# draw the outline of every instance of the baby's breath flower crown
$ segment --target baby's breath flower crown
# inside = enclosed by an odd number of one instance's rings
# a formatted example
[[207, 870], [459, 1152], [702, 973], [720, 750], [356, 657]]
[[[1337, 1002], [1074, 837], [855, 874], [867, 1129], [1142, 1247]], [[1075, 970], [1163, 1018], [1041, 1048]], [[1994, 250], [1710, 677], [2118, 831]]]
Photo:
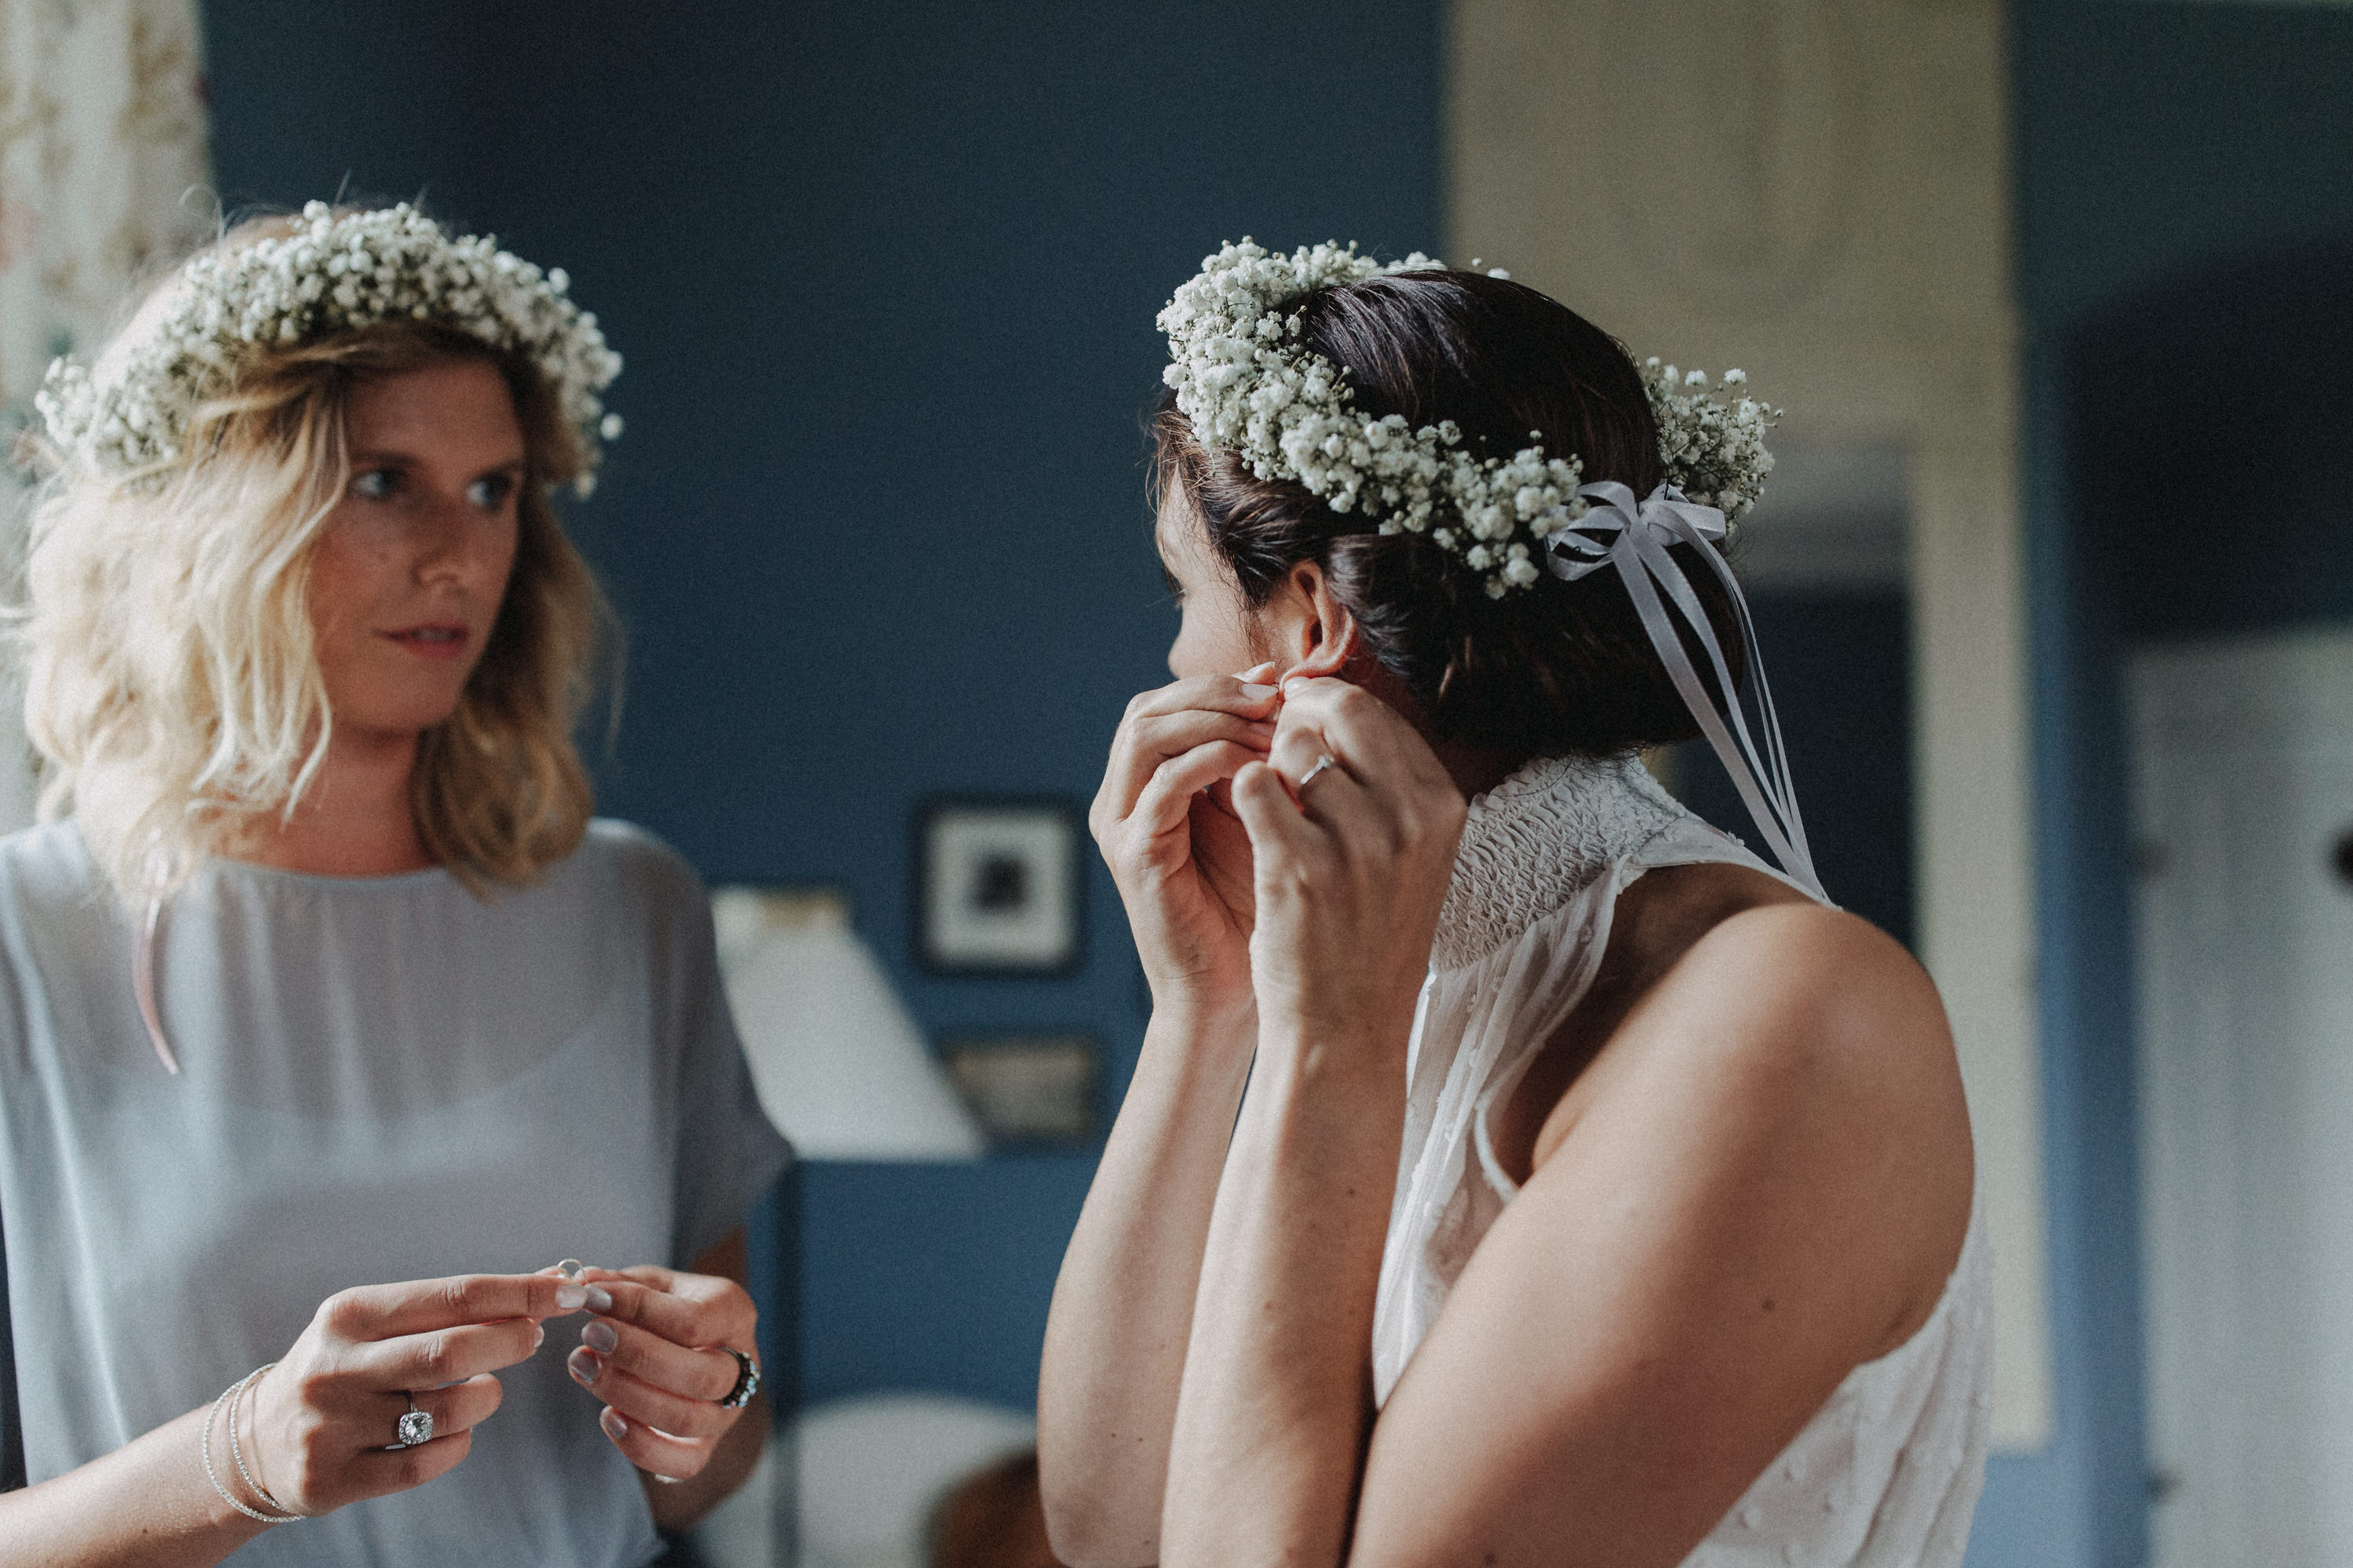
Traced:
[[[1490, 597], [1535, 584], [1545, 542], [1588, 510], [1577, 493], [1583, 466], [1576, 453], [1553, 456], [1535, 443], [1505, 458], [1474, 456], [1451, 420], [1411, 430], [1400, 415], [1374, 418], [1356, 411], [1345, 369], [1298, 344], [1303, 320], [1297, 303], [1314, 290], [1382, 276], [1442, 269], [1442, 263], [1418, 253], [1385, 265], [1333, 242], [1277, 255], [1246, 238], [1223, 247], [1159, 313], [1156, 324], [1169, 338], [1172, 360], [1163, 375], [1203, 444], [1233, 451], [1261, 479], [1297, 481], [1336, 512], [1378, 518], [1381, 533], [1421, 532], [1482, 576]], [[1745, 395], [1745, 374], [1727, 371], [1717, 388], [1702, 371], [1683, 373], [1651, 357], [1641, 376], [1656, 423], [1668, 480], [1691, 501], [1736, 519], [1754, 504], [1774, 463], [1763, 437], [1780, 413]]]
[[584, 467], [574, 486], [583, 497], [590, 492], [601, 442], [619, 437], [621, 418], [604, 410], [599, 395], [621, 371], [621, 356], [608, 348], [594, 317], [566, 299], [568, 278], [499, 249], [491, 236], [454, 237], [410, 205], [338, 214], [313, 201], [287, 234], [197, 256], [185, 267], [162, 313], [92, 368], [61, 358], [53, 363], [36, 402], [50, 440], [70, 465], [133, 487], [159, 484], [180, 459], [189, 424], [203, 399], [229, 388], [241, 368], [270, 353], [399, 319], [437, 321], [534, 363], [580, 437]]

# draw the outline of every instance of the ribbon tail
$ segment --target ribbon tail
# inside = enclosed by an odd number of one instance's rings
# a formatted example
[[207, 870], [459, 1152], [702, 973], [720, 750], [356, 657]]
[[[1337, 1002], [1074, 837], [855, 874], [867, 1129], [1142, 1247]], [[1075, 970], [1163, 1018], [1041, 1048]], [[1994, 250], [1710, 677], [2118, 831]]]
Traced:
[[[1767, 739], [1761, 749], [1750, 734], [1737, 689], [1709, 619], [1685, 575], [1663, 545], [1633, 528], [1626, 531], [1612, 556], [1654, 648], [1723, 765], [1771, 851], [1792, 879], [1826, 904], [1830, 901], [1810, 859], [1775, 710], [1771, 704], [1751, 618], [1743, 595], [1712, 547], [1678, 516], [1673, 531], [1683, 542], [1695, 544], [1726, 583], [1760, 694], [1760, 727]], [[1659, 591], [1663, 587], [1707, 654], [1725, 701], [1720, 705], [1707, 694]]]
[[1804, 878], [1819, 894], [1821, 888], [1810, 857], [1810, 847], [1799, 807], [1787, 747], [1767, 676], [1760, 642], [1742, 590], [1719, 552], [1703, 542], [1702, 553], [1734, 602], [1748, 657], [1748, 667], [1753, 675], [1768, 761], [1774, 771], [1773, 792], [1782, 813], [1783, 822], [1803, 868]]

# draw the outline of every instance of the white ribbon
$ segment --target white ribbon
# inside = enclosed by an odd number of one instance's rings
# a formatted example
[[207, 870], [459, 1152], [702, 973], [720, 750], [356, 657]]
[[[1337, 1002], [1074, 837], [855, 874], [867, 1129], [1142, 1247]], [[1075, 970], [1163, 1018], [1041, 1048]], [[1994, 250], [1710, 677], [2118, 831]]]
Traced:
[[[1663, 483], [1638, 505], [1631, 489], [1615, 480], [1579, 486], [1591, 509], [1549, 536], [1546, 564], [1555, 576], [1572, 582], [1609, 564], [1617, 568], [1655, 650], [1736, 786], [1763, 837], [1788, 875], [1826, 903], [1830, 902], [1812, 863], [1749, 609], [1715, 542], [1726, 537], [1722, 511], [1689, 501], [1678, 489]], [[1710, 619], [1669, 547], [1679, 542], [1694, 547], [1720, 579], [1735, 607], [1757, 696], [1765, 744], [1761, 752], [1752, 739], [1743, 706]], [[1707, 653], [1724, 704], [1708, 696], [1660, 595], [1662, 587]]]

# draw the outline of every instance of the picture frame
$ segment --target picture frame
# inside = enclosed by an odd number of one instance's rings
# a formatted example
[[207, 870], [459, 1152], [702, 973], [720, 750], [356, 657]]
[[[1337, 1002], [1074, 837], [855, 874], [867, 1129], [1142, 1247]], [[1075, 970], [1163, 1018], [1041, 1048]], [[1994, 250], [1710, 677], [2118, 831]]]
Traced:
[[1103, 1053], [1096, 1035], [1075, 1030], [948, 1035], [941, 1038], [937, 1050], [944, 1068], [994, 1151], [1035, 1151], [1089, 1146], [1103, 1136]]
[[1017, 795], [940, 795], [918, 803], [915, 831], [914, 955], [923, 970], [944, 976], [1055, 977], [1076, 973], [1084, 958], [1084, 866], [1082, 857], [1082, 815], [1072, 804], [1060, 797]]

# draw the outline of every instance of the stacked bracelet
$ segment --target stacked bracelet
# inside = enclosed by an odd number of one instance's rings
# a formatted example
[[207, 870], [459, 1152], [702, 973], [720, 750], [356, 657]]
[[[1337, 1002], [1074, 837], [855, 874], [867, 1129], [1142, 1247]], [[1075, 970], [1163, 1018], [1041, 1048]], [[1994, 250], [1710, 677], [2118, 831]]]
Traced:
[[[265, 1524], [289, 1522], [309, 1517], [286, 1509], [258, 1483], [243, 1460], [237, 1430], [237, 1404], [247, 1390], [264, 1373], [276, 1364], [273, 1361], [235, 1383], [214, 1401], [203, 1426], [200, 1451], [205, 1471], [216, 1492], [241, 1514]], [[227, 1406], [227, 1441], [237, 1472], [259, 1499], [276, 1512], [264, 1512], [241, 1501], [222, 1483], [211, 1457], [212, 1430]]]

